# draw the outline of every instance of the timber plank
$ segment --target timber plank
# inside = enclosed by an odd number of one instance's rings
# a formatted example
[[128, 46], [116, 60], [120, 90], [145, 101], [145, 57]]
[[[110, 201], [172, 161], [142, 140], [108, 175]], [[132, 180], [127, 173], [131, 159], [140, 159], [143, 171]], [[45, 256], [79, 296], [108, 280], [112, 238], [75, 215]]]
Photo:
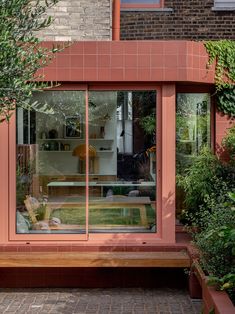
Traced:
[[75, 267], [177, 267], [190, 267], [190, 259], [188, 255], [185, 251], [178, 252], [0, 252], [0, 268], [9, 267], [27, 267], [31, 268], [38, 267], [62, 267], [66, 268]]

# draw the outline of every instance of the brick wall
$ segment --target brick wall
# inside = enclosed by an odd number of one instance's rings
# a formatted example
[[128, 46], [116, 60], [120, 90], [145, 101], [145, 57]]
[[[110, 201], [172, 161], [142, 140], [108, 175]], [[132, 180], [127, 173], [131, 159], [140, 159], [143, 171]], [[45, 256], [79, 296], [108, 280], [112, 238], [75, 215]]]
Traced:
[[235, 39], [235, 11], [212, 11], [214, 0], [165, 0], [165, 7], [174, 9], [172, 12], [125, 12], [121, 12], [121, 39], [133, 40], [152, 39], [188, 39], [192, 40], [215, 39], [227, 38], [231, 39]]
[[44, 40], [54, 40], [58, 41], [63, 40], [65, 41], [70, 40], [111, 40], [111, 36], [112, 10], [111, 11], [112, 4], [112, 0], [61, 0], [57, 5], [48, 11], [48, 14], [54, 18], [53, 24], [42, 32], [37, 35]]

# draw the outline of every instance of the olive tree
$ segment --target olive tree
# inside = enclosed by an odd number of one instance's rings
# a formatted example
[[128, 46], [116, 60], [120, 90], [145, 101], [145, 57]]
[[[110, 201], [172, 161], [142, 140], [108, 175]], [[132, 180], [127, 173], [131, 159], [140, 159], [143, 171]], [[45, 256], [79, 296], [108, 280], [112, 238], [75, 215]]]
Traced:
[[60, 0], [0, 0], [0, 122], [8, 121], [16, 108], [16, 105], [23, 108], [32, 108], [39, 111], [47, 110], [46, 105], [37, 103], [29, 103], [33, 92], [49, 86], [48, 83], [38, 83], [41, 79], [37, 73], [39, 69], [47, 65], [53, 57], [56, 52], [59, 48], [54, 46], [49, 48], [42, 44], [39, 38], [37, 38], [37, 32], [49, 26], [52, 21], [51, 17], [46, 16], [47, 9], [55, 5]]

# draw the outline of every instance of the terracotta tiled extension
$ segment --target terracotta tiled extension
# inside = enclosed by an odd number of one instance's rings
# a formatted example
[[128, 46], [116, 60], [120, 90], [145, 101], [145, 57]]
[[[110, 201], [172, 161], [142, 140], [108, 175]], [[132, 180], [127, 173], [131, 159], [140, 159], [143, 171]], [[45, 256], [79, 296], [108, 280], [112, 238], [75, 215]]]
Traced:
[[[45, 75], [44, 80], [71, 82], [75, 81], [82, 82], [90, 81], [95, 82], [141, 82], [145, 81], [149, 82], [164, 81], [185, 81], [208, 83], [213, 83], [214, 79], [214, 72], [213, 68], [208, 70], [206, 68], [208, 57], [205, 49], [202, 43], [187, 41], [131, 41], [109, 42], [76, 42], [57, 55], [54, 61], [46, 68], [41, 73]], [[44, 45], [49, 46], [51, 42], [45, 42]]]

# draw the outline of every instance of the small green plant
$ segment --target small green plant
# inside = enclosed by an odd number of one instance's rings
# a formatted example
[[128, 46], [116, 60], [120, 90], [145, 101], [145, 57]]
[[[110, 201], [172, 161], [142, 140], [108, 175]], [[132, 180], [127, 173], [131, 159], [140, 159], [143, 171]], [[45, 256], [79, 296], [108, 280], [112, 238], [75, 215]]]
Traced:
[[220, 291], [231, 289], [235, 287], [235, 274], [231, 273], [229, 273], [224, 276], [220, 278], [219, 277], [211, 276], [209, 278], [207, 283], [209, 284], [207, 285], [215, 286], [218, 288], [216, 289], [222, 290]]
[[152, 115], [148, 115], [144, 117], [140, 120], [140, 124], [141, 126], [144, 130], [147, 135], [153, 135], [155, 133], [156, 125], [156, 118], [155, 114], [150, 114]]
[[228, 151], [232, 159], [234, 159], [235, 157], [235, 124], [233, 127], [229, 129], [227, 134], [224, 138], [222, 142], [223, 147]]

